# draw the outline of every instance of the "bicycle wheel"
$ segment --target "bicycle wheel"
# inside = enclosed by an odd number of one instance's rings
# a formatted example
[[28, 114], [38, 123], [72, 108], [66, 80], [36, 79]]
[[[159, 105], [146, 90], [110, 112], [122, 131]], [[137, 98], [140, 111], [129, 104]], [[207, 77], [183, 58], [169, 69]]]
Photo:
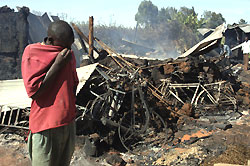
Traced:
[[140, 141], [142, 141], [142, 136], [141, 134], [145, 132], [147, 128], [149, 121], [149, 111], [147, 107], [146, 101], [144, 100], [143, 93], [140, 87], [137, 87], [137, 89], [132, 88], [132, 94], [131, 98], [132, 98], [131, 106], [131, 110], [127, 112], [125, 112], [119, 124], [118, 130], [118, 134], [122, 144], [128, 151], [135, 152], [137, 148], [138, 147], [143, 146]]
[[145, 126], [147, 126], [147, 120], [146, 116], [147, 116], [143, 110], [142, 112], [138, 112], [135, 114], [131, 112], [123, 116], [122, 120], [121, 120], [118, 128], [118, 132], [119, 138], [121, 142], [125, 149], [133, 153], [135, 153], [143, 146], [143, 142], [140, 142], [143, 140], [142, 133], [146, 132], [145, 131]]
[[201, 92], [197, 97], [196, 106], [195, 104], [196, 112], [197, 113], [201, 115], [222, 115], [229, 114], [229, 113], [237, 111], [237, 103], [236, 99], [232, 96], [220, 91], [213, 90], [209, 90], [208, 93], [204, 91]]
[[121, 142], [125, 149], [129, 151], [134, 154], [137, 154], [145, 150], [150, 147], [161, 147], [165, 144], [166, 144], [170, 137], [173, 136], [173, 132], [169, 127], [168, 129], [166, 124], [160, 115], [155, 112], [150, 113], [150, 118], [146, 130], [141, 130], [139, 126], [140, 125], [132, 125], [130, 124], [131, 120], [131, 116], [125, 116], [123, 117], [119, 127], [118, 130], [119, 137]]
[[92, 117], [92, 118], [97, 119], [99, 119], [104, 116], [105, 117], [107, 117], [108, 111], [109, 111], [111, 106], [110, 101], [110, 95], [107, 93], [100, 95], [100, 97], [98, 97], [95, 99], [93, 101], [90, 108], [90, 113]]

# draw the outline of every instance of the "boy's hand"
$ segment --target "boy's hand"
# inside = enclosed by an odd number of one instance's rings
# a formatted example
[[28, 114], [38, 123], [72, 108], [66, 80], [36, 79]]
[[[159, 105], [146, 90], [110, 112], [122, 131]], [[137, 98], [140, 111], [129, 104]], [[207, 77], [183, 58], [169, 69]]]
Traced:
[[32, 99], [36, 99], [44, 93], [53, 83], [57, 74], [64, 65], [70, 61], [72, 57], [70, 49], [64, 48], [57, 56], [54, 63], [52, 65], [46, 74], [46, 75], [40, 87], [36, 93], [32, 96], [31, 97]]
[[70, 61], [72, 57], [71, 54], [71, 50], [66, 48], [64, 48], [57, 56], [55, 60], [55, 63], [61, 66], [62, 64], [62, 66], [69, 62]]

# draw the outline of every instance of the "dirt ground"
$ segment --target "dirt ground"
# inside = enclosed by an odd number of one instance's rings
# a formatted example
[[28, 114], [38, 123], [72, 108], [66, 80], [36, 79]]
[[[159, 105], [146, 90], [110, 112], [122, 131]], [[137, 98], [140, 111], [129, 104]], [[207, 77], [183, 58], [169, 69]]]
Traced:
[[[8, 132], [0, 134], [0, 166], [31, 166], [31, 164], [28, 153], [27, 146], [27, 145], [24, 139], [26, 137], [24, 137], [17, 134], [6, 133]], [[79, 142], [76, 146], [74, 155], [72, 159], [71, 166], [95, 166], [100, 165], [94, 160], [98, 160], [97, 159], [86, 156], [79, 141], [77, 142]], [[102, 163], [101, 161], [98, 163]]]
[[[246, 165], [248, 160], [250, 159], [250, 118], [249, 114], [244, 116], [239, 120], [235, 121], [232, 128], [213, 133], [213, 135], [209, 137], [190, 145], [189, 149], [193, 149], [196, 147], [205, 147], [208, 153], [210, 152], [215, 154], [211, 154], [212, 157], [208, 157], [199, 165], [208, 166], [212, 166], [216, 163], [224, 163], [231, 164]], [[14, 134], [4, 133], [0, 135], [0, 166], [9, 166], [13, 165], [18, 166], [27, 166], [31, 165], [28, 156], [26, 145], [24, 141], [24, 137]], [[72, 161], [71, 166], [79, 166], [83, 165], [87, 166], [108, 165], [105, 161], [102, 156], [98, 158], [99, 157], [90, 157], [85, 154], [82, 144], [78, 141], [74, 155]], [[161, 157], [164, 158], [165, 154]], [[130, 163], [129, 165], [134, 165]]]
[[207, 145], [207, 146], [215, 144], [220, 145], [226, 145], [227, 149], [221, 154], [218, 156], [211, 157], [206, 159], [203, 165], [206, 166], [211, 166], [217, 163], [237, 164], [240, 165], [247, 165], [247, 161], [250, 160], [250, 120], [249, 116], [248, 116], [239, 121], [234, 125], [233, 124], [233, 128], [221, 132], [216, 134], [210, 138], [208, 138], [205, 142], [204, 146]]

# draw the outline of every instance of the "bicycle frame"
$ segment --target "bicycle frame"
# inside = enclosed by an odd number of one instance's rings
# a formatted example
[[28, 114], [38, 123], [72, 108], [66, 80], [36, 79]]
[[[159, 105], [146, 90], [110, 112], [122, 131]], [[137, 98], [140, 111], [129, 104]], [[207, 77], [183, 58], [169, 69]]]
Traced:
[[213, 104], [218, 104], [218, 102], [219, 98], [217, 98], [213, 97], [207, 89], [207, 87], [212, 86], [218, 85], [218, 93], [219, 91], [218, 97], [220, 96], [221, 86], [221, 85], [225, 83], [227, 81], [221, 81], [213, 83], [207, 84], [202, 85], [199, 81], [199, 83], [186, 83], [182, 84], [174, 83], [170, 83], [170, 80], [168, 79], [161, 79], [162, 83], [163, 82], [159, 87], [161, 87], [161, 89], [159, 88], [161, 91], [164, 97], [167, 92], [168, 92], [173, 96], [180, 102], [183, 104], [185, 104], [185, 102], [179, 97], [178, 92], [176, 89], [187, 88], [187, 89], [191, 88], [195, 88], [195, 90], [191, 100], [191, 102], [190, 104], [195, 106], [196, 108], [199, 97], [204, 93], [207, 93], [208, 98], [210, 99]]

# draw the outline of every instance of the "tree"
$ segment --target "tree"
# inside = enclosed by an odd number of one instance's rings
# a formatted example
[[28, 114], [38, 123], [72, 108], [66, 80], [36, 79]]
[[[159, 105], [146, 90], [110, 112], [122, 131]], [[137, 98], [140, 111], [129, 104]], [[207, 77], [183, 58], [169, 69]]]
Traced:
[[174, 18], [176, 15], [178, 11], [174, 8], [172, 7], [169, 7], [165, 8], [161, 8], [161, 9], [158, 13], [158, 18], [157, 18], [159, 23], [162, 22], [168, 22], [170, 20], [174, 19]]
[[138, 8], [138, 11], [135, 16], [135, 21], [137, 21], [137, 24], [147, 27], [145, 26], [153, 26], [155, 23], [156, 25], [157, 19], [156, 19], [158, 15], [158, 7], [154, 5], [153, 5], [151, 1], [143, 0], [145, 1], [142, 1]]
[[241, 24], [247, 24], [247, 23], [244, 19], [240, 19], [238, 23]]
[[[163, 8], [159, 11], [154, 13], [154, 15], [150, 13], [151, 9], [158, 9], [152, 3], [151, 1], [144, 1], [139, 5], [138, 12], [135, 17], [137, 21], [140, 25], [144, 25], [138, 31], [137, 40], [146, 45], [153, 47], [162, 48], [166, 51], [173, 52], [170, 50], [178, 50], [180, 53], [189, 48], [193, 45], [199, 41], [199, 35], [196, 29], [200, 28], [203, 22], [203, 19], [198, 20], [198, 14], [195, 12], [194, 7], [190, 8], [182, 7], [178, 10], [172, 7]], [[153, 20], [148, 19], [152, 18]]]
[[205, 24], [203, 24], [203, 27], [206, 28], [213, 28], [213, 29], [222, 24], [226, 21], [225, 18], [224, 19], [221, 13], [218, 13], [217, 15], [217, 13], [209, 11], [204, 11], [203, 17]]
[[191, 30], [195, 32], [198, 28], [200, 28], [203, 23], [203, 22], [202, 18], [201, 20], [198, 19], [198, 15], [195, 11], [193, 6], [191, 9], [190, 9], [186, 7], [181, 7], [176, 16], [176, 19], [180, 21], [178, 22], [181, 22], [191, 29]]

